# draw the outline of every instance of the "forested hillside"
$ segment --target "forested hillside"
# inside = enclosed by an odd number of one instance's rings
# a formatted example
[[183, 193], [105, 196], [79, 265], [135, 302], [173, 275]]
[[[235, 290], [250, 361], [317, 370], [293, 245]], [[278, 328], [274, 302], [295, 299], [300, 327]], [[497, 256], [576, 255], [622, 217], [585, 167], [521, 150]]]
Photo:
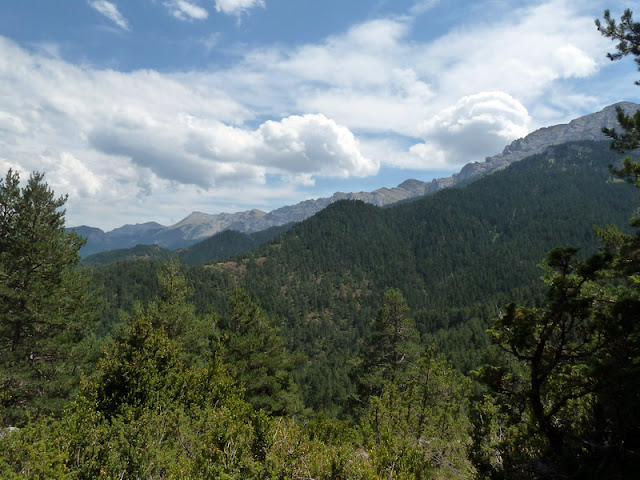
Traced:
[[[0, 186], [0, 478], [13, 479], [344, 479], [567, 479], [634, 478], [640, 465], [640, 265], [640, 164], [622, 153], [640, 150], [640, 111], [630, 115], [617, 108], [621, 131], [602, 129], [612, 142], [580, 141], [556, 145], [464, 186], [384, 209], [357, 201], [340, 201], [285, 231], [265, 232], [253, 238], [231, 231], [168, 258], [166, 252], [149, 246], [111, 254], [106, 264], [82, 265], [79, 253], [85, 240], [65, 228], [65, 196], [57, 196], [37, 171], [25, 182], [10, 168]], [[630, 54], [640, 58], [640, 27], [628, 9], [617, 24], [606, 10], [599, 31], [620, 41], [612, 60]]]
[[[274, 474], [296, 477], [306, 470], [312, 478], [378, 478], [389, 469], [403, 471], [404, 478], [466, 476], [484, 472], [518, 472], [526, 458], [507, 451], [520, 445], [554, 465], [571, 465], [573, 442], [558, 448], [559, 454], [549, 458], [543, 449], [559, 435], [587, 435], [591, 424], [572, 419], [571, 432], [529, 430], [547, 419], [543, 406], [536, 424], [518, 420], [518, 395], [552, 402], [551, 415], [573, 418], [575, 412], [567, 406], [567, 398], [588, 398], [628, 418], [630, 404], [620, 404], [621, 394], [599, 399], [596, 386], [618, 377], [591, 347], [569, 344], [595, 363], [593, 376], [568, 381], [550, 376], [560, 389], [527, 391], [526, 387], [508, 380], [526, 372], [527, 364], [514, 364], [494, 350], [483, 360], [490, 339], [510, 347], [519, 360], [527, 358], [520, 342], [508, 336], [523, 314], [539, 323], [548, 314], [504, 305], [513, 299], [526, 305], [568, 310], [574, 303], [560, 300], [574, 282], [580, 286], [580, 305], [598, 305], [588, 296], [622, 267], [618, 260], [636, 241], [613, 229], [599, 234], [610, 252], [580, 263], [597, 249], [594, 225], [625, 225], [637, 206], [637, 190], [616, 179], [607, 164], [621, 164], [606, 142], [578, 142], [557, 146], [466, 186], [387, 209], [352, 201], [338, 202], [247, 255], [203, 266], [183, 266], [154, 259], [123, 260], [96, 268], [59, 271], [77, 287], [82, 302], [65, 303], [72, 290], [55, 282], [33, 287], [54, 307], [59, 301], [78, 322], [58, 331], [56, 320], [43, 331], [35, 321], [29, 341], [3, 336], [12, 353], [1, 366], [12, 375], [3, 382], [3, 418], [21, 430], [3, 434], [2, 472], [41, 472], [45, 477], [82, 478], [125, 476], [197, 477], [230, 474], [239, 478], [268, 478]], [[603, 334], [602, 352], [634, 354], [635, 344], [626, 340], [630, 326], [620, 325], [621, 330]], [[89, 322], [91, 297], [82, 292], [89, 272], [102, 300], [101, 318], [95, 327]], [[555, 251], [546, 262], [547, 294], [538, 265], [549, 250], [558, 245], [581, 245], [582, 253]], [[79, 238], [60, 230], [68, 258], [78, 262]], [[606, 427], [616, 445], [631, 432], [623, 425]], [[9, 174], [2, 192], [8, 198], [22, 194]], [[475, 368], [486, 387], [472, 384], [459, 374]], [[30, 247], [20, 241], [6, 246], [22, 262], [18, 249]], [[558, 368], [579, 368], [561, 353]], [[515, 434], [498, 440], [494, 432], [504, 426]], [[483, 388], [495, 389], [495, 396], [475, 395]], [[31, 189], [40, 189], [41, 177], [34, 177]], [[21, 199], [12, 218], [22, 218]], [[547, 397], [568, 388], [568, 397]], [[627, 162], [621, 175], [633, 178]], [[614, 449], [612, 458], [628, 455]], [[433, 450], [420, 446], [428, 438]], [[635, 378], [632, 367], [623, 378]], [[573, 340], [573, 322], [566, 324]], [[605, 319], [616, 313], [601, 311]], [[492, 337], [484, 332], [493, 324]]]
[[[358, 349], [358, 340], [369, 332], [369, 326], [387, 288], [398, 288], [406, 298], [425, 346], [433, 343], [465, 373], [476, 367], [489, 341], [484, 333], [493, 317], [512, 299], [532, 305], [542, 300], [541, 270], [538, 266], [549, 250], [558, 245], [580, 246], [584, 258], [598, 246], [593, 226], [613, 224], [625, 227], [637, 205], [637, 191], [614, 178], [607, 166], [620, 161], [621, 156], [611, 151], [607, 142], [577, 142], [557, 146], [459, 189], [446, 190], [411, 203], [383, 209], [357, 201], [337, 202], [247, 256], [188, 270], [186, 274], [195, 286], [193, 301], [202, 312], [210, 308], [225, 313], [225, 296], [237, 285], [255, 294], [262, 307], [279, 319], [292, 348], [307, 358], [294, 372], [309, 407], [338, 413], [355, 389], [350, 367]], [[153, 272], [157, 265], [145, 261], [136, 263], [122, 262], [102, 267], [94, 272], [95, 281], [104, 286], [109, 305], [105, 314], [110, 324], [116, 320], [116, 308], [130, 308], [134, 300], [151, 299], [158, 286]]]

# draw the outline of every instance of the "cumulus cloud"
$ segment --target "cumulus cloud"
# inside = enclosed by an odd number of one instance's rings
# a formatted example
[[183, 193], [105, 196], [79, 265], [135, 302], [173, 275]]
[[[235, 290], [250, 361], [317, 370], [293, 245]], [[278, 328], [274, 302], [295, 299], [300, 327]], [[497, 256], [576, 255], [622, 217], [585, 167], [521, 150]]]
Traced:
[[174, 0], [164, 3], [174, 17], [181, 20], [203, 20], [209, 17], [207, 10], [195, 4], [195, 3], [184, 0]]
[[122, 14], [119, 11], [115, 4], [106, 0], [90, 0], [88, 3], [91, 7], [112, 21], [123, 30], [130, 30], [129, 24]]
[[353, 176], [362, 177], [377, 174], [379, 167], [378, 163], [362, 155], [358, 142], [350, 130], [321, 114], [300, 116], [291, 116], [279, 122], [269, 121], [259, 127], [258, 134], [261, 142], [257, 152], [260, 157], [268, 159], [269, 164], [283, 171], [301, 175], [315, 174], [331, 177], [347, 178]]
[[217, 11], [225, 14], [232, 15], [239, 15], [246, 12], [252, 8], [261, 7], [265, 8], [265, 4], [264, 0], [215, 0], [215, 7]]
[[452, 165], [458, 165], [497, 153], [508, 143], [514, 139], [525, 136], [528, 132], [529, 116], [527, 110], [518, 100], [503, 92], [482, 92], [461, 98], [454, 106], [445, 109], [419, 125], [421, 135], [426, 143], [413, 145], [411, 151], [425, 161], [434, 158]]
[[254, 115], [213, 84], [209, 78], [194, 74], [164, 75], [151, 71], [124, 73], [72, 65], [62, 60], [28, 52], [0, 37], [0, 142], [5, 158], [29, 170], [47, 170], [50, 183], [59, 191], [72, 193], [76, 200], [101, 197], [106, 202], [119, 198], [143, 198], [168, 188], [188, 186], [205, 191], [265, 185], [267, 176], [302, 186], [312, 185], [316, 176], [343, 178], [376, 174], [380, 164], [362, 155], [357, 139], [348, 128], [321, 114], [291, 115], [280, 120], [269, 120], [251, 129], [244, 124]]
[[[552, 1], [514, 10], [512, 15], [493, 21], [483, 21], [465, 25], [432, 41], [424, 42], [410, 40], [417, 20], [409, 17], [378, 18], [353, 26], [343, 33], [331, 36], [321, 42], [292, 48], [272, 47], [248, 51], [242, 62], [218, 74], [235, 98], [241, 98], [257, 111], [269, 112], [271, 105], [277, 104], [283, 110], [292, 112], [319, 111], [356, 132], [379, 133], [385, 132], [408, 137], [423, 138], [419, 126], [466, 96], [489, 91], [501, 92], [517, 100], [530, 110], [549, 103], [562, 82], [578, 79], [594, 74], [604, 62], [606, 47], [595, 29], [590, 16], [582, 15], [572, 3], [562, 0]], [[415, 12], [434, 7], [436, 2], [415, 3]], [[491, 134], [486, 144], [495, 145], [495, 135]], [[576, 110], [565, 109], [562, 113], [566, 118]], [[394, 155], [385, 155], [384, 162], [393, 162]], [[536, 127], [542, 125], [533, 121], [527, 126]], [[421, 162], [422, 168], [429, 168], [428, 162]], [[468, 151], [477, 149], [475, 143]]]
[[91, 145], [103, 153], [128, 158], [137, 165], [149, 169], [160, 178], [207, 188], [224, 184], [253, 183], [264, 183], [266, 173], [281, 175], [287, 181], [308, 185], [313, 182], [313, 176], [336, 177], [364, 176], [376, 174], [380, 165], [362, 155], [357, 139], [347, 128], [322, 115], [289, 116], [281, 121], [267, 121], [254, 131], [188, 116], [183, 116], [175, 122], [165, 125], [148, 124], [129, 121], [114, 122], [107, 126], [98, 126], [87, 136]]

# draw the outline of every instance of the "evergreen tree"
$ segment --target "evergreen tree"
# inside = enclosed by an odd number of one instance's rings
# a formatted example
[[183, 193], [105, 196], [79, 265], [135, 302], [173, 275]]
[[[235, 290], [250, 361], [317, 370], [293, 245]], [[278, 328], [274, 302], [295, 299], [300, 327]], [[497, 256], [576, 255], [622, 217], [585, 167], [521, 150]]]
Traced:
[[268, 316], [254, 300], [243, 290], [236, 290], [229, 296], [230, 314], [225, 351], [227, 363], [235, 370], [239, 381], [245, 387], [245, 399], [256, 409], [263, 409], [267, 414], [280, 415], [296, 413], [301, 410], [301, 401], [291, 373], [297, 362], [296, 357], [290, 353], [283, 339], [279, 334], [279, 329], [273, 318]]
[[[57, 433], [48, 438], [61, 452], [67, 470], [74, 473], [74, 478], [255, 478], [264, 454], [262, 431], [268, 427], [264, 416], [255, 414], [242, 397], [242, 390], [217, 354], [204, 365], [194, 362], [181, 338], [188, 338], [191, 326], [185, 325], [181, 335], [170, 338], [163, 324], [142, 309], [141, 313], [125, 322], [104, 349], [95, 372], [83, 385], [80, 396], [73, 402], [65, 419], [60, 422]], [[184, 301], [171, 305], [180, 308], [184, 307]], [[18, 468], [23, 459], [16, 462]]]
[[471, 425], [468, 416], [470, 382], [453, 369], [442, 355], [436, 355], [432, 347], [417, 361], [411, 364], [402, 383], [391, 382], [386, 384], [380, 396], [372, 399], [361, 420], [360, 426], [365, 437], [365, 444], [370, 454], [370, 460], [375, 467], [378, 478], [410, 478], [414, 479], [463, 478], [472, 478], [475, 472], [467, 453], [470, 440]]
[[84, 242], [76, 234], [65, 231], [63, 206], [67, 197], [56, 198], [40, 173], [33, 173], [24, 187], [20, 187], [18, 174], [10, 170], [5, 178], [0, 180], [0, 352], [0, 390], [4, 399], [6, 422], [19, 422], [26, 409], [36, 414], [46, 412], [58, 412], [73, 388], [73, 358], [74, 348], [87, 332], [93, 321], [93, 300], [88, 293], [88, 280], [84, 272], [75, 268], [80, 259], [78, 251]]
[[181, 355], [187, 357], [188, 363], [202, 365], [207, 363], [215, 354], [218, 349], [220, 340], [217, 328], [217, 316], [213, 314], [198, 314], [194, 305], [187, 300], [193, 295], [193, 289], [182, 272], [181, 266], [176, 259], [172, 259], [161, 267], [157, 274], [160, 291], [156, 300], [150, 303], [139, 311], [140, 314], [145, 314], [152, 318], [154, 326], [163, 328], [168, 337], [179, 344]]
[[420, 349], [418, 345], [419, 335], [413, 319], [408, 317], [409, 307], [401, 292], [396, 289], [388, 289], [384, 295], [384, 303], [371, 325], [371, 334], [364, 339], [358, 361], [354, 370], [355, 379], [358, 389], [360, 403], [364, 402], [369, 395], [380, 395], [386, 383], [401, 383], [408, 366], [416, 359]]
[[[618, 42], [616, 46], [616, 52], [607, 54], [609, 59], [613, 61], [618, 60], [628, 55], [633, 55], [640, 71], [640, 23], [633, 21], [633, 14], [630, 9], [626, 9], [619, 22], [612, 18], [609, 10], [604, 10], [604, 24], [598, 19], [594, 22], [602, 35]], [[631, 151], [640, 147], [640, 110], [631, 115], [625, 113], [622, 108], [617, 107], [618, 121], [624, 133], [619, 133], [614, 129], [603, 128], [603, 132], [613, 140], [611, 147], [618, 151]], [[640, 85], [640, 81], [636, 81], [636, 85]]]
[[[486, 409], [506, 434], [497, 439], [491, 434], [496, 453], [485, 455], [480, 468], [504, 478], [629, 478], [636, 474], [640, 459], [640, 415], [636, 412], [640, 398], [640, 229], [633, 235], [629, 235], [613, 226], [597, 230], [601, 243], [601, 251], [582, 262], [576, 259], [577, 249], [553, 249], [546, 263], [547, 301], [543, 308], [535, 309], [509, 305], [504, 314], [494, 320], [494, 327], [490, 332], [493, 341], [507, 356], [493, 356], [491, 364], [480, 369], [481, 376], [494, 392], [494, 399], [486, 402]], [[596, 25], [605, 36], [619, 40], [616, 53], [608, 55], [613, 61], [631, 53], [640, 65], [640, 24], [632, 22], [632, 11], [626, 10], [618, 25], [605, 10], [606, 27], [596, 20]], [[619, 108], [618, 118], [625, 133], [619, 135], [615, 130], [602, 130], [613, 139], [612, 148], [618, 152], [640, 147], [640, 113], [629, 117]], [[640, 165], [627, 156], [621, 169], [611, 169], [628, 182], [639, 187]], [[482, 420], [480, 429], [486, 432], [494, 431]], [[631, 222], [634, 227], [640, 226], [640, 219], [636, 216]]]

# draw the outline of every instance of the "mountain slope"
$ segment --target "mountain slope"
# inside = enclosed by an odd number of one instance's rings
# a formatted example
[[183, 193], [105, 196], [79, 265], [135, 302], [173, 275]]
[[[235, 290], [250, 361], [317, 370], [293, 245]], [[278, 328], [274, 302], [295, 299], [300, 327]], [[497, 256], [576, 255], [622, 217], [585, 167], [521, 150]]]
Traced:
[[[509, 301], [534, 304], [542, 295], [538, 265], [550, 249], [559, 245], [582, 247], [585, 253], [598, 247], [592, 225], [627, 224], [638, 203], [637, 191], [625, 182], [613, 181], [606, 165], [620, 160], [604, 142], [579, 142], [557, 145], [461, 188], [446, 189], [416, 201], [384, 209], [359, 201], [338, 201], [242, 258], [188, 270], [195, 289], [194, 303], [205, 312], [213, 307], [223, 313], [227, 307], [220, 300], [228, 290], [238, 285], [256, 294], [263, 307], [283, 321], [291, 344], [308, 359], [296, 374], [304, 387], [307, 404], [330, 409], [350, 394], [349, 362], [382, 301], [383, 291], [388, 287], [399, 288], [406, 297], [425, 344], [434, 343], [464, 371], [474, 367], [485, 345], [488, 322]], [[142, 300], [152, 293], [153, 281], [138, 278], [151, 262], [106, 265], [96, 271], [96, 281], [106, 278], [105, 295], [114, 307], [126, 306], [124, 295]]]
[[[349, 367], [343, 363], [353, 355], [358, 339], [366, 332], [387, 287], [399, 288], [407, 299], [425, 344], [436, 343], [463, 371], [474, 367], [486, 343], [487, 322], [510, 300], [531, 303], [541, 298], [540, 270], [537, 266], [551, 248], [561, 245], [582, 247], [585, 254], [598, 246], [592, 226], [612, 224], [626, 226], [637, 205], [637, 191], [625, 183], [612, 181], [606, 165], [617, 160], [606, 142], [579, 142], [556, 146], [459, 189], [447, 189], [420, 200], [383, 210], [360, 202], [337, 202], [251, 254], [234, 273], [237, 283], [254, 292], [270, 311], [286, 319], [295, 345], [310, 357], [309, 368], [300, 372], [308, 402], [315, 405], [331, 404], [349, 392]], [[331, 371], [331, 386], [323, 376]]]
[[87, 245], [80, 251], [83, 256], [106, 250], [132, 247], [138, 244], [156, 244], [169, 249], [184, 248], [224, 230], [230, 229], [242, 232], [253, 232], [288, 223], [301, 221], [313, 215], [327, 206], [339, 200], [360, 200], [378, 206], [383, 206], [433, 193], [447, 187], [463, 185], [482, 176], [505, 167], [528, 156], [541, 152], [549, 146], [580, 140], [601, 140], [605, 138], [601, 132], [602, 127], [617, 127], [615, 107], [620, 106], [629, 112], [637, 110], [640, 105], [628, 102], [622, 102], [608, 107], [599, 112], [581, 117], [568, 123], [540, 129], [507, 145], [501, 154], [486, 158], [486, 162], [475, 162], [465, 165], [458, 174], [426, 182], [410, 179], [393, 188], [381, 188], [372, 192], [336, 193], [330, 197], [304, 201], [292, 206], [286, 206], [267, 213], [256, 209], [231, 214], [225, 213], [211, 215], [195, 211], [177, 224], [167, 227], [152, 223], [125, 226], [106, 233], [99, 229], [84, 226], [74, 229], [80, 234], [88, 237]]
[[290, 228], [291, 224], [274, 227], [250, 234], [229, 230], [223, 231], [190, 246], [186, 248], [173, 251], [163, 248], [157, 245], [137, 245], [131, 248], [109, 250], [89, 255], [82, 260], [82, 265], [88, 267], [95, 267], [125, 260], [155, 260], [166, 261], [175, 256], [182, 263], [186, 265], [201, 265], [222, 260], [248, 251], [257, 248]]

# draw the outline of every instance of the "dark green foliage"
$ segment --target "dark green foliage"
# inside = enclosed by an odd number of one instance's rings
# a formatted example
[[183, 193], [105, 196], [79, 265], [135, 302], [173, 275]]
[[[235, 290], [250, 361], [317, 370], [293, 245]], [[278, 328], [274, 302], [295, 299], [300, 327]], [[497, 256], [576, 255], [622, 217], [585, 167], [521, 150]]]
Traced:
[[28, 411], [32, 416], [47, 412], [59, 412], [74, 388], [73, 371], [73, 356], [79, 350], [74, 348], [90, 330], [94, 319], [92, 299], [88, 293], [88, 280], [84, 272], [74, 269], [79, 261], [78, 251], [83, 242], [78, 236], [65, 230], [63, 206], [67, 197], [56, 198], [39, 173], [32, 174], [24, 187], [20, 188], [18, 175], [10, 170], [4, 179], [0, 179], [0, 352], [0, 395], [5, 411], [5, 422], [21, 423]]
[[169, 338], [177, 343], [182, 356], [187, 357], [183, 360], [188, 364], [203, 366], [212, 358], [219, 347], [218, 316], [209, 312], [205, 313], [197, 312], [195, 305], [189, 302], [193, 292], [189, 281], [185, 276], [181, 266], [175, 259], [162, 266], [158, 273], [159, 292], [156, 300], [144, 306], [134, 308], [136, 315], [150, 317], [155, 328], [161, 327]]
[[383, 305], [371, 324], [371, 334], [363, 339], [360, 354], [353, 373], [361, 403], [366, 401], [369, 396], [374, 395], [379, 396], [387, 383], [402, 384], [406, 376], [406, 372], [414, 363], [420, 351], [418, 344], [419, 334], [415, 327], [415, 321], [408, 316], [409, 308], [401, 292], [395, 289], [390, 289], [385, 292]]
[[[631, 9], [626, 9], [619, 22], [612, 18], [609, 10], [604, 10], [604, 24], [597, 18], [595, 22], [598, 29], [602, 35], [618, 42], [615, 53], [609, 53], [607, 57], [613, 61], [618, 60], [628, 55], [632, 55], [640, 71], [640, 23], [634, 22]], [[621, 107], [617, 107], [617, 118], [624, 133], [619, 133], [614, 129], [603, 128], [603, 132], [612, 139], [611, 148], [620, 152], [635, 150], [640, 147], [640, 111], [636, 111], [633, 115], [626, 114]], [[636, 85], [640, 85], [640, 81], [636, 81]]]
[[159, 294], [158, 273], [162, 266], [162, 262], [154, 260], [123, 260], [115, 263], [102, 266], [92, 269], [93, 284], [94, 288], [99, 289], [104, 300], [105, 305], [98, 331], [99, 336], [106, 336], [118, 324], [120, 310], [132, 312], [135, 304], [151, 302]]
[[270, 241], [278, 235], [291, 227], [291, 223], [283, 226], [274, 227], [261, 231], [248, 234], [230, 230], [223, 231], [205, 240], [187, 248], [177, 252], [178, 259], [186, 265], [202, 265], [222, 260], [239, 255], [259, 247], [264, 244]]
[[[336, 414], [356, 390], [350, 372], [359, 339], [367, 335], [388, 286], [400, 290], [410, 305], [424, 346], [434, 344], [465, 372], [476, 367], [488, 343], [485, 333], [491, 319], [509, 300], [534, 306], [545, 299], [537, 265], [546, 252], [559, 244], [583, 246], [584, 256], [598, 248], [592, 225], [608, 223], [624, 225], [638, 203], [633, 188], [611, 180], [608, 164], [619, 164], [620, 156], [610, 151], [607, 142], [576, 142], [558, 146], [479, 180], [462, 189], [446, 190], [411, 203], [385, 209], [353, 201], [337, 202], [241, 259], [235, 259], [204, 267], [192, 267], [183, 272], [194, 287], [192, 299], [198, 312], [216, 311], [224, 318], [230, 314], [226, 298], [237, 286], [255, 294], [264, 310], [282, 321], [281, 334], [293, 350], [307, 357], [293, 373], [308, 406]], [[135, 299], [151, 301], [157, 293], [156, 263], [124, 261], [98, 268], [94, 274], [111, 307], [105, 313], [105, 332], [117, 321], [114, 308], [131, 309]]]
[[[254, 478], [261, 465], [263, 436], [268, 426], [266, 419], [253, 411], [242, 399], [242, 391], [220, 359], [215, 345], [207, 337], [214, 338], [213, 325], [199, 320], [186, 300], [189, 293], [185, 279], [178, 271], [178, 264], [166, 265], [159, 278], [161, 293], [156, 301], [141, 308], [137, 316], [126, 320], [108, 343], [94, 373], [83, 386], [81, 395], [72, 406], [67, 417], [58, 427], [58, 447], [65, 454], [64, 463], [79, 478], [138, 478], [145, 477], [192, 478]], [[196, 343], [199, 336], [205, 345]]]
[[245, 398], [255, 409], [262, 410], [271, 415], [289, 415], [299, 412], [302, 408], [302, 404], [291, 376], [291, 372], [296, 364], [296, 359], [288, 350], [284, 341], [279, 334], [279, 329], [274, 319], [268, 316], [248, 294], [241, 290], [236, 290], [229, 296], [230, 314], [226, 331], [225, 350], [225, 358], [234, 370], [239, 381], [245, 387]]
[[[490, 351], [489, 362], [478, 372], [494, 396], [484, 398], [475, 418], [477, 428], [473, 456], [481, 472], [498, 478], [629, 478], [636, 475], [640, 462], [640, 417], [632, 406], [640, 402], [640, 292], [638, 287], [640, 270], [640, 230], [634, 236], [623, 233], [617, 226], [596, 229], [601, 242], [601, 250], [584, 261], [578, 261], [576, 248], [556, 248], [550, 252], [545, 264], [546, 302], [541, 308], [533, 309], [510, 304], [500, 316], [493, 321], [492, 342], [503, 352]], [[617, 52], [608, 56], [614, 61], [631, 53], [640, 66], [640, 24], [633, 22], [631, 10], [626, 10], [618, 25], [605, 10], [605, 27], [596, 19], [596, 24], [604, 36], [618, 40]], [[613, 129], [602, 129], [613, 141], [610, 147], [619, 152], [639, 148], [640, 113], [629, 117], [619, 107], [618, 120], [625, 133], [619, 134]], [[621, 168], [611, 167], [612, 172], [637, 187], [640, 167], [627, 156]], [[639, 227], [637, 215], [632, 221], [632, 226]]]
[[90, 255], [86, 257], [82, 260], [82, 265], [88, 267], [95, 267], [124, 260], [139, 260], [151, 259], [163, 261], [167, 261], [175, 255], [174, 253], [157, 245], [138, 245], [132, 248], [111, 250]]
[[629, 236], [613, 228], [600, 231], [604, 243], [602, 251], [583, 262], [576, 260], [576, 249], [553, 249], [546, 262], [547, 303], [542, 309], [534, 309], [509, 305], [501, 316], [495, 319], [490, 335], [506, 356], [494, 354], [489, 364], [481, 369], [481, 377], [495, 394], [499, 409], [494, 418], [510, 433], [495, 445], [503, 462], [497, 470], [506, 478], [554, 478], [570, 475], [586, 478], [627, 478], [640, 460], [640, 418], [633, 407], [640, 399], [638, 380], [640, 360], [640, 303], [637, 283], [640, 236]]
[[[619, 42], [616, 46], [616, 52], [607, 54], [609, 60], [618, 60], [628, 55], [635, 56], [634, 60], [638, 65], [640, 71], [640, 23], [633, 21], [633, 12], [629, 9], [625, 10], [619, 22], [612, 18], [608, 8], [603, 14], [604, 24], [598, 19], [595, 20], [595, 24], [603, 36]], [[635, 83], [640, 85], [640, 82]]]
[[634, 189], [610, 180], [609, 164], [621, 161], [605, 142], [577, 142], [552, 147], [546, 152], [515, 163], [508, 168], [474, 182], [463, 189], [446, 190], [417, 201], [383, 210], [360, 202], [337, 202], [251, 254], [247, 260], [235, 263], [235, 275], [240, 286], [255, 293], [265, 309], [283, 319], [294, 346], [310, 359], [295, 376], [301, 382], [307, 405], [332, 409], [354, 393], [354, 385], [350, 382], [348, 362], [356, 353], [357, 339], [369, 334], [371, 322], [388, 286], [401, 290], [411, 306], [418, 330], [427, 343], [433, 342], [465, 371], [476, 367], [487, 342], [484, 331], [500, 307], [512, 299], [533, 304], [543, 299], [537, 265], [546, 252], [559, 244], [582, 245], [585, 253], [595, 251], [597, 243], [592, 225], [609, 222], [624, 225], [637, 204]]
[[634, 407], [640, 399], [640, 305], [638, 283], [640, 271], [640, 231], [634, 236], [624, 233], [615, 226], [597, 230], [602, 243], [601, 251], [582, 262], [576, 259], [576, 248], [557, 248], [551, 251], [545, 263], [546, 302], [542, 308], [517, 307], [511, 303], [494, 322], [493, 329], [489, 331], [492, 341], [503, 353], [491, 352], [488, 365], [481, 368], [480, 377], [494, 394], [494, 399], [486, 402], [485, 415], [508, 434], [498, 439], [490, 439], [493, 428], [478, 417], [479, 431], [483, 432], [476, 443], [492, 446], [479, 455], [479, 467], [503, 478], [556, 478], [570, 476], [582, 478], [629, 478], [640, 464], [640, 419]]
[[[598, 256], [577, 255], [575, 249], [554, 250], [547, 261], [548, 297], [526, 272], [536, 263], [537, 248], [565, 240], [595, 246], [591, 224], [630, 215], [635, 198], [624, 183], [605, 182], [613, 156], [604, 144], [583, 142], [559, 147], [463, 188], [383, 211], [359, 202], [339, 202], [249, 256], [202, 268], [144, 260], [123, 261], [97, 268], [94, 275], [110, 304], [128, 310], [103, 328], [112, 334], [94, 371], [62, 420], [39, 420], [0, 438], [0, 477], [5, 478], [43, 477], [76, 478], [455, 478], [476, 476], [539, 477], [550, 473], [631, 474], [637, 445], [638, 362], [627, 362], [638, 357], [638, 239], [615, 228], [599, 230], [606, 247]], [[424, 342], [446, 345], [448, 357], [473, 367], [485, 345], [486, 319], [501, 313], [492, 338], [511, 353], [502, 353], [483, 371], [495, 394], [482, 397], [470, 408], [471, 385], [431, 349], [419, 360], [418, 330]], [[352, 423], [320, 416], [306, 422], [291, 419], [301, 408], [295, 384], [300, 382], [307, 408], [302, 418], [313, 415], [309, 407], [335, 414], [349, 414], [343, 407], [355, 392], [357, 371], [351, 372], [359, 338], [365, 338], [359, 367], [371, 374]], [[527, 306], [499, 309], [509, 295]], [[236, 286], [255, 289], [255, 298]]]
[[482, 369], [482, 379], [496, 392], [500, 392], [503, 410], [509, 411], [508, 417], [519, 429], [518, 434], [508, 437], [508, 449], [519, 455], [504, 453], [506, 475], [513, 475], [512, 470], [530, 471], [537, 475], [562, 475], [559, 465], [568, 458], [577, 454], [581, 449], [575, 439], [582, 437], [595, 390], [594, 380], [589, 374], [589, 361], [603, 346], [603, 338], [595, 329], [591, 310], [594, 303], [600, 300], [592, 284], [595, 273], [602, 263], [602, 257], [596, 257], [588, 264], [575, 260], [576, 249], [558, 249], [551, 251], [545, 264], [545, 282], [548, 286], [546, 307], [542, 310], [508, 305], [502, 315], [494, 320], [493, 329], [489, 331], [491, 339], [512, 360], [506, 363], [499, 354], [494, 355], [495, 363]]
[[420, 479], [443, 478], [470, 478], [475, 473], [467, 454], [471, 439], [471, 424], [468, 418], [468, 401], [470, 390], [470, 382], [453, 369], [442, 356], [437, 356], [431, 348], [419, 361], [412, 362], [404, 379], [386, 384], [379, 397], [373, 397], [361, 421], [361, 426], [378, 478], [403, 478]]

